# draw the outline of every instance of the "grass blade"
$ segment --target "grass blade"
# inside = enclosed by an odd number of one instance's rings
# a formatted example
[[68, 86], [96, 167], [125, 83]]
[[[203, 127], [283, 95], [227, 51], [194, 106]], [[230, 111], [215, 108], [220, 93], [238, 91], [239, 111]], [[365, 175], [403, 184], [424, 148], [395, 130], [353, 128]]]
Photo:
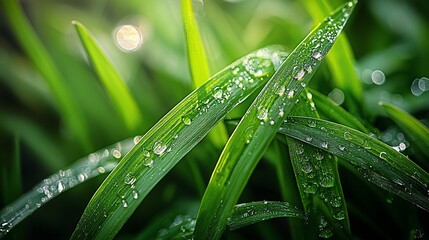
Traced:
[[[429, 212], [429, 174], [405, 156], [382, 142], [354, 129], [338, 124], [323, 120], [304, 117], [292, 117], [280, 127], [280, 132], [288, 136], [292, 137], [340, 157], [348, 162], [358, 170], [367, 180], [380, 187], [403, 198], [413, 204]], [[311, 136], [311, 141], [306, 140]]]
[[50, 176], [39, 183], [31, 190], [23, 195], [0, 211], [0, 238], [7, 234], [13, 228], [41, 207], [54, 198], [65, 191], [99, 175], [111, 171], [117, 164], [120, 158], [128, 152], [136, 143], [139, 137], [135, 137], [137, 138], [125, 140], [93, 153], [86, 157], [79, 160], [69, 168], [60, 171]]
[[[197, 22], [195, 18], [194, 13], [192, 6], [192, 0], [181, 0], [182, 11], [182, 15], [185, 32], [186, 36], [187, 50], [188, 61], [190, 69], [191, 75], [194, 85], [194, 87], [198, 87], [205, 83], [210, 77], [210, 73], [206, 55], [205, 52], [203, 43], [201, 39], [199, 31]], [[218, 146], [223, 146], [227, 140], [226, 129], [223, 123], [221, 123], [213, 129], [211, 134], [209, 136], [212, 141]]]
[[299, 218], [304, 219], [304, 215], [302, 211], [286, 202], [266, 201], [262, 201], [260, 202], [256, 202], [244, 203], [235, 205], [228, 221], [228, 226], [230, 230], [234, 230], [266, 220], [275, 218], [286, 217]]
[[129, 130], [133, 132], [137, 130], [141, 124], [142, 120], [142, 116], [139, 110], [138, 106], [130, 92], [124, 81], [97, 43], [88, 30], [80, 23], [74, 20], [73, 23], [81, 41], [91, 62], [105, 89], [112, 102], [114, 107], [118, 113], [118, 115], [122, 117], [125, 124]]
[[207, 82], [190, 94], [161, 119], [156, 125], [145, 134], [136, 147], [129, 152], [106, 179], [92, 198], [74, 232], [72, 239], [88, 238], [105, 239], [113, 238], [140, 203], [151, 190], [181, 159], [187, 153], [232, 109], [259, 87], [263, 85], [274, 73], [274, 65], [281, 62], [282, 53], [268, 48], [260, 50], [264, 55], [252, 53], [237, 61], [218, 73]]
[[11, 0], [7, 1], [2, 1], [1, 4], [6, 18], [9, 22], [17, 39], [21, 46], [45, 80], [49, 87], [58, 104], [57, 108], [58, 108], [62, 115], [63, 119], [72, 132], [76, 134], [83, 146], [87, 148], [91, 147], [90, 139], [88, 135], [89, 131], [88, 127], [82, 114], [72, 97], [59, 71], [38, 37], [25, 17], [22, 9], [16, 0]]
[[[408, 113], [401, 109], [389, 103], [385, 102], [379, 102], [380, 105], [385, 111], [393, 120], [404, 132], [408, 137], [409, 142], [411, 147], [415, 146], [419, 151], [419, 152], [429, 158], [429, 129], [425, 125]], [[428, 162], [424, 161], [427, 167]], [[427, 160], [426, 158], [422, 160]]]
[[235, 205], [251, 174], [285, 118], [290, 112], [298, 96], [309, 81], [323, 58], [328, 52], [336, 38], [343, 28], [348, 17], [355, 6], [355, 2], [348, 2], [335, 11], [323, 22], [316, 27], [295, 49], [286, 59], [275, 74], [260, 93], [247, 111], [227, 143], [219, 159], [203, 198], [197, 219], [195, 234], [195, 239], [219, 239], [224, 230], [227, 223], [227, 218]]
[[[339, 36], [329, 55], [327, 57], [328, 64], [333, 76], [333, 80], [336, 87], [343, 91], [345, 96], [346, 96], [345, 101], [352, 112], [359, 112], [360, 110], [359, 103], [363, 100], [361, 82], [355, 70], [355, 59], [348, 40], [344, 34]], [[302, 1], [305, 5], [315, 22], [321, 21], [332, 9], [328, 1], [322, 1], [315, 0], [311, 1]]]
[[[308, 239], [320, 237], [326, 238], [334, 236], [338, 238], [350, 235], [350, 229], [346, 203], [342, 189], [337, 167], [336, 159], [330, 154], [322, 151], [308, 144], [299, 141], [287, 136], [287, 142], [289, 149], [290, 157], [299, 189], [305, 212], [308, 216], [309, 226], [305, 234]], [[307, 91], [300, 95], [299, 101], [297, 105], [293, 110], [293, 115], [305, 116], [319, 118], [318, 113], [312, 100], [312, 94]]]

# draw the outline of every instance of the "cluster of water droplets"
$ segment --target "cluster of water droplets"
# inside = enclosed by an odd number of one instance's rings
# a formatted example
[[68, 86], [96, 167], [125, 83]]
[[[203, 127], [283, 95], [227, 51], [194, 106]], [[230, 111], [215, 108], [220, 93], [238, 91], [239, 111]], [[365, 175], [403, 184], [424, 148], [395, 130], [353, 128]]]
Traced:
[[158, 231], [157, 239], [164, 239], [169, 238], [166, 236], [175, 236], [175, 238], [192, 239], [190, 238], [194, 231], [196, 222], [195, 217], [189, 216], [191, 215], [183, 214], [185, 215], [180, 215], [176, 216], [172, 223], [166, 228], [164, 228]]
[[138, 141], [141, 137], [137, 136], [133, 139], [125, 140], [107, 148], [90, 154], [89, 156], [78, 161], [68, 169], [60, 171], [43, 180], [32, 189], [10, 205], [4, 208], [0, 213], [0, 237], [7, 233], [12, 228], [47, 202], [61, 193], [87, 180], [106, 172], [110, 172], [117, 164], [120, 158], [128, 152]]

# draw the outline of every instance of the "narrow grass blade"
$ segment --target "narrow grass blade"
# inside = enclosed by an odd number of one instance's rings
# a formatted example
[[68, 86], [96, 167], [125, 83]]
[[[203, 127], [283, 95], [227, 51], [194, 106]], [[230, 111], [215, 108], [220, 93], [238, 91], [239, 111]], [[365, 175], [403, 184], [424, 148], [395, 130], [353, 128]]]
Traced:
[[39, 183], [31, 190], [20, 197], [15, 201], [0, 211], [0, 238], [7, 234], [13, 228], [29, 216], [38, 209], [57, 196], [65, 191], [101, 174], [111, 171], [117, 164], [120, 158], [128, 152], [136, 143], [140, 137], [135, 138], [122, 141], [106, 148], [93, 153], [86, 157], [79, 160], [69, 168], [58, 172], [50, 176]]
[[[336, 87], [343, 91], [346, 97], [345, 101], [347, 105], [352, 112], [359, 112], [360, 108], [359, 106], [363, 99], [361, 82], [355, 70], [355, 59], [347, 37], [344, 35], [340, 35], [327, 58], [328, 63], [332, 74], [334, 83]], [[324, 1], [314, 0], [310, 1], [304, 0], [303, 2], [315, 22], [321, 21], [332, 9], [328, 1]]]
[[399, 196], [426, 211], [429, 211], [429, 174], [414, 163], [404, 155], [378, 140], [356, 130], [342, 125], [319, 119], [303, 117], [290, 117], [282, 126], [279, 131], [284, 134], [333, 154], [348, 162], [358, 170], [364, 178], [376, 185], [386, 190]]
[[247, 111], [227, 143], [219, 159], [203, 198], [197, 220], [195, 232], [195, 239], [220, 239], [227, 223], [227, 218], [238, 199], [255, 167], [285, 118], [290, 112], [298, 96], [310, 80], [321, 61], [328, 52], [338, 35], [342, 30], [355, 5], [355, 2], [348, 2], [336, 10], [323, 22], [316, 27], [295, 49], [286, 59], [275, 74], [260, 93]]
[[[186, 36], [187, 50], [188, 62], [190, 69], [192, 79], [195, 87], [198, 87], [205, 83], [210, 77], [210, 73], [206, 55], [205, 52], [204, 47], [199, 31], [197, 22], [195, 18], [194, 13], [192, 6], [192, 0], [181, 0], [182, 12], [182, 17]], [[223, 146], [227, 140], [226, 129], [223, 123], [221, 123], [214, 128], [209, 136], [214, 143], [218, 146]]]
[[76, 21], [72, 21], [89, 58], [107, 93], [111, 100], [114, 107], [118, 113], [119, 116], [122, 117], [125, 124], [131, 132], [137, 131], [141, 124], [142, 118], [139, 108], [124, 81], [90, 33], [82, 24]]
[[[429, 158], [429, 129], [425, 125], [408, 113], [401, 109], [393, 105], [386, 102], [379, 102], [380, 106], [382, 106], [385, 111], [395, 122], [403, 131], [407, 136], [411, 147], [416, 147], [419, 151], [419, 152]], [[429, 162], [425, 161], [426, 167]]]
[[234, 230], [250, 225], [263, 221], [270, 219], [283, 217], [298, 218], [304, 219], [305, 217], [302, 211], [295, 206], [291, 206], [288, 202], [264, 201], [259, 202], [255, 202], [245, 203], [235, 205], [229, 218], [228, 219], [228, 226], [230, 230]]
[[310, 89], [310, 92], [317, 109], [318, 113], [321, 114], [323, 119], [329, 119], [338, 123], [351, 127], [366, 133], [369, 133], [369, 130], [353, 115], [340, 106], [336, 105], [331, 101], [324, 95], [316, 91], [317, 90]]
[[74, 232], [72, 239], [90, 238], [101, 239], [109, 239], [113, 238], [140, 203], [157, 183], [180, 161], [182, 157], [186, 154], [232, 109], [247, 98], [251, 93], [264, 84], [274, 73], [274, 66], [282, 62], [283, 53], [267, 48], [263, 48], [240, 59], [221, 71], [200, 87], [190, 94], [161, 119], [156, 125], [145, 134], [135, 148], [130, 151], [106, 179], [92, 198]]
[[197, 23], [192, 6], [192, 0], [181, 0], [182, 12], [182, 16], [185, 32], [186, 37], [187, 49], [188, 60], [191, 72], [192, 79], [195, 87], [198, 87], [205, 83], [210, 77], [210, 73], [205, 52], [203, 43], [201, 39]]
[[[330, 154], [322, 151], [308, 144], [299, 141], [287, 136], [287, 141], [290, 157], [299, 189], [305, 212], [308, 216], [310, 223], [305, 235], [308, 239], [320, 237], [326, 238], [334, 236], [338, 238], [350, 235], [350, 229], [346, 204], [338, 172], [336, 159]], [[293, 110], [292, 114], [295, 115], [319, 118], [318, 113], [312, 100], [312, 94], [307, 91], [301, 94], [298, 103]], [[311, 138], [306, 139], [311, 141]]]
[[5, 17], [9, 22], [16, 37], [21, 46], [45, 80], [49, 87], [58, 104], [58, 109], [61, 113], [63, 119], [71, 130], [70, 132], [74, 133], [84, 147], [89, 148], [91, 145], [89, 135], [88, 136], [89, 130], [81, 111], [80, 111], [67, 88], [59, 71], [38, 37], [25, 17], [22, 9], [19, 5], [17, 0], [10, 0], [6, 1], [1, 1], [0, 4]]

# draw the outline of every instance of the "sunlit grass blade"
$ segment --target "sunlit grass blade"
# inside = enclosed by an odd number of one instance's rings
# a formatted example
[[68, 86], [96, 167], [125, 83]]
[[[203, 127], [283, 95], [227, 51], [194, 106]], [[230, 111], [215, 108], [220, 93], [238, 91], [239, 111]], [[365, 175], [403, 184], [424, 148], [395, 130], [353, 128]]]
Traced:
[[[408, 113], [392, 104], [385, 102], [379, 102], [380, 106], [382, 106], [385, 111], [392, 119], [403, 131], [406, 135], [410, 144], [410, 147], [414, 147], [418, 149], [420, 153], [429, 158], [429, 129], [425, 125]], [[424, 158], [426, 166], [428, 166], [429, 162]]]
[[324, 95], [316, 91], [317, 90], [310, 89], [310, 93], [312, 94], [312, 97], [317, 109], [318, 113], [323, 116], [322, 119], [329, 119], [336, 122], [359, 130], [366, 133], [370, 133], [365, 126], [353, 115], [340, 106], [336, 105]]
[[111, 100], [114, 107], [118, 113], [119, 116], [122, 117], [125, 124], [130, 131], [136, 131], [141, 126], [142, 116], [138, 107], [138, 106], [121, 76], [112, 64], [88, 30], [80, 23], [76, 21], [72, 21], [94, 69], [107, 92], [107, 93]]
[[228, 226], [230, 230], [234, 230], [250, 225], [263, 221], [270, 219], [283, 217], [294, 218], [299, 218], [304, 219], [305, 217], [302, 211], [295, 206], [291, 205], [287, 202], [265, 201], [256, 202], [244, 203], [235, 205], [230, 216], [228, 220]]
[[126, 155], [98, 189], [83, 214], [72, 237], [74, 239], [86, 238], [107, 239], [113, 238], [141, 202], [152, 189], [181, 159], [187, 153], [232, 109], [247, 98], [251, 93], [264, 84], [274, 73], [274, 66], [280, 63], [284, 54], [278, 51], [274, 51], [270, 48], [265, 48], [248, 55], [238, 60], [221, 71], [200, 87], [195, 90], [177, 105], [143, 136], [139, 143]]
[[79, 160], [67, 169], [61, 170], [43, 180], [29, 191], [10, 204], [0, 211], [0, 239], [13, 228], [41, 207], [54, 198], [65, 191], [78, 185], [101, 174], [109, 172], [116, 166], [120, 158], [128, 152], [136, 143], [140, 137], [135, 138], [122, 141], [103, 149], [93, 153]]
[[316, 27], [294, 50], [286, 59], [249, 108], [232, 135], [222, 153], [214, 170], [203, 198], [197, 220], [194, 238], [199, 239], [220, 239], [227, 223], [227, 218], [242, 192], [251, 174], [285, 118], [290, 112], [298, 96], [310, 80], [321, 61], [328, 52], [336, 38], [343, 28], [355, 5], [354, 2], [348, 2], [337, 9], [323, 22]]
[[89, 148], [91, 145], [89, 135], [88, 136], [89, 130], [82, 113], [77, 106], [70, 93], [59, 70], [58, 69], [40, 40], [30, 25], [30, 24], [24, 15], [23, 11], [17, 0], [10, 0], [6, 1], [1, 1], [0, 6], [2, 6], [5, 18], [9, 21], [15, 35], [19, 43], [32, 62], [41, 74], [48, 85], [58, 105], [58, 109], [67, 125], [76, 136], [85, 148]]
[[[326, 238], [334, 236], [338, 238], [350, 235], [350, 229], [346, 204], [338, 172], [336, 159], [330, 154], [322, 151], [308, 144], [299, 141], [287, 136], [287, 141], [290, 157], [299, 189], [304, 209], [310, 223], [305, 234], [306, 238], [310, 239], [320, 237]], [[306, 91], [301, 94], [298, 103], [292, 111], [292, 115], [319, 118], [317, 111], [310, 92]], [[311, 141], [311, 138], [306, 139]]]
[[[359, 106], [363, 99], [361, 82], [355, 70], [355, 60], [354, 55], [347, 38], [345, 34], [341, 34], [338, 38], [332, 49], [327, 57], [327, 61], [333, 77], [332, 79], [336, 87], [343, 91], [346, 97], [345, 102], [349, 109], [353, 112], [357, 112], [361, 111], [360, 106]], [[310, 1], [304, 0], [303, 2], [313, 19], [316, 23], [320, 21], [333, 9], [330, 5], [328, 1], [324, 1], [314, 0]]]
[[346, 126], [319, 119], [303, 117], [291, 117], [283, 124], [279, 132], [338, 156], [354, 166], [363, 177], [372, 183], [386, 190], [399, 196], [413, 204], [429, 212], [429, 174], [405, 156], [391, 147], [376, 139], [368, 135]]
[[[192, 4], [192, 0], [181, 0], [182, 12], [182, 16], [185, 32], [186, 38], [187, 50], [188, 62], [194, 86], [198, 87], [205, 83], [210, 77], [210, 73], [206, 55], [205, 52], [203, 42], [200, 35], [198, 25], [194, 15]], [[221, 123], [213, 129], [210, 135], [210, 139], [219, 146], [223, 146], [227, 140], [226, 129], [223, 123]]]

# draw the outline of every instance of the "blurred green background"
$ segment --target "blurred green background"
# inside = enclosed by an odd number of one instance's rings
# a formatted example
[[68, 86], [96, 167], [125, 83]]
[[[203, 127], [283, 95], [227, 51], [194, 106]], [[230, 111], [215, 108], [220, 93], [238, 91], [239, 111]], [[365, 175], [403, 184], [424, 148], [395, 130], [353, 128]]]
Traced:
[[[23, 51], [1, 9], [0, 20], [0, 154], [2, 166], [6, 166], [15, 153], [16, 146], [19, 145], [22, 175], [22, 191], [27, 191], [43, 178], [69, 165], [77, 159], [103, 147], [132, 136], [144, 133], [193, 89], [186, 57], [186, 47], [180, 10], [180, 0], [134, 1], [111, 0], [79, 1], [26, 0], [21, 3], [31, 24], [60, 71], [64, 82], [82, 114], [87, 125], [88, 144], [83, 143], [66, 124], [60, 113], [58, 104], [46, 83]], [[429, 119], [429, 2], [425, 0], [361, 0], [345, 31], [356, 58], [356, 70], [364, 90], [364, 98], [361, 104], [363, 114], [359, 116], [364, 122], [372, 123], [382, 132], [383, 140], [395, 147], [404, 138], [378, 106], [379, 99], [391, 102], [403, 108], [428, 125]], [[314, 24], [302, 1], [282, 0], [218, 0], [193, 2], [205, 44], [212, 75], [234, 60], [253, 50], [272, 44], [280, 44], [288, 51], [292, 51]], [[202, 193], [189, 172], [189, 161], [197, 161], [205, 183], [208, 179], [221, 150], [204, 141], [178, 165], [143, 202], [141, 206], [117, 236], [123, 238], [135, 236], [167, 208], [175, 208], [174, 203], [200, 197]], [[135, 131], [128, 129], [116, 112], [88, 61], [71, 20], [78, 20], [87, 27], [98, 41], [125, 80], [143, 115], [143, 120]], [[34, 239], [52, 236], [65, 239], [70, 236], [87, 203], [101, 181], [101, 177], [67, 192], [50, 202], [13, 231]], [[400, 219], [380, 219], [377, 213], [390, 211], [400, 206], [415, 210], [392, 196], [382, 203], [385, 207], [367, 215], [371, 219], [364, 221], [351, 211], [352, 233], [368, 231], [378, 236], [407, 236], [406, 228], [389, 229], [390, 223], [397, 223]], [[260, 182], [265, 173], [273, 172], [272, 164], [261, 162], [242, 198], [279, 199], [275, 175], [266, 180], [275, 184], [268, 187]], [[366, 206], [369, 211], [377, 205], [362, 197], [366, 191], [373, 194], [378, 190], [356, 179], [341, 176], [346, 197], [352, 207]], [[116, 43], [115, 30], [126, 23], [137, 26], [142, 35], [143, 43], [137, 51], [123, 52]], [[335, 102], [342, 104], [347, 97], [333, 85], [327, 65], [323, 63], [310, 86], [327, 95]], [[1, 209], [15, 197], [5, 193], [11, 183], [2, 172], [3, 191], [0, 203]], [[268, 223], [257, 224], [256, 229], [271, 228]], [[286, 220], [271, 220], [272, 225], [283, 224]], [[233, 232], [226, 235], [236, 238], [240, 232]], [[342, 1], [332, 0], [330, 5], [337, 6]], [[19, 195], [19, 186], [14, 185], [15, 193]], [[375, 231], [369, 225], [380, 225]], [[239, 116], [234, 112], [230, 117]], [[241, 237], [246, 237], [243, 229]]]

